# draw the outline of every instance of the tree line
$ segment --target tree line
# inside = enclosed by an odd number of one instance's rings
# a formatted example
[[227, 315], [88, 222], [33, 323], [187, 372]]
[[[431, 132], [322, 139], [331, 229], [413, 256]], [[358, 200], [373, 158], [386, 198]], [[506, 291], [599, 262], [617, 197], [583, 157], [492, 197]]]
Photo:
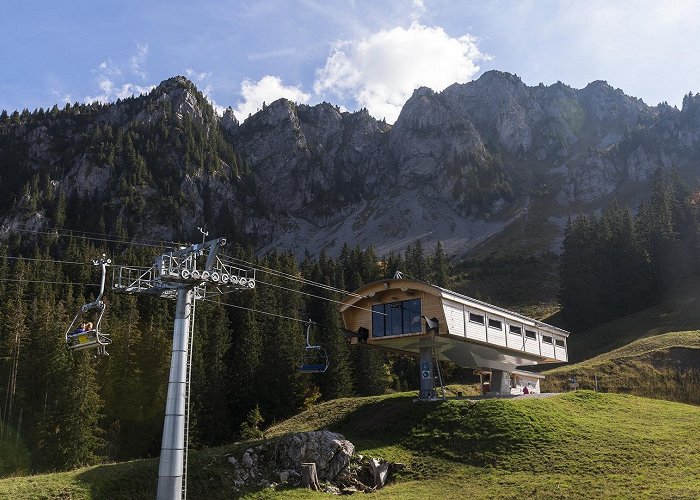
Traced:
[[606, 208], [600, 215], [579, 216], [570, 220], [565, 229], [560, 268], [560, 300], [564, 317], [570, 329], [579, 330], [634, 312], [662, 299], [669, 290], [689, 277], [700, 273], [700, 190], [690, 190], [677, 173], [660, 170], [654, 174], [650, 198], [641, 203], [635, 214], [615, 203]]
[[[63, 335], [80, 306], [95, 299], [97, 287], [86, 285], [99, 282], [99, 270], [88, 261], [105, 252], [116, 264], [149, 266], [157, 250], [87, 237], [19, 233], [0, 249], [0, 418], [0, 474], [67, 469], [102, 461], [157, 456], [159, 452], [170, 358], [174, 302], [141, 295], [135, 296], [107, 291], [104, 299], [107, 306], [101, 329], [114, 341], [108, 348], [109, 357], [95, 359], [93, 351], [69, 351]], [[339, 301], [341, 294], [282, 277], [279, 272], [350, 291], [368, 282], [392, 276], [397, 269], [435, 283], [447, 285], [448, 263], [440, 243], [430, 253], [418, 242], [405, 251], [379, 258], [373, 249], [344, 247], [337, 257], [308, 255], [299, 263], [291, 253], [272, 252], [258, 259], [251, 250], [236, 245], [226, 253], [259, 267], [257, 288], [227, 295], [214, 302], [197, 301], [192, 356], [190, 446], [218, 445], [238, 439], [251, 429], [245, 420], [252, 414], [268, 423], [282, 420], [319, 401], [341, 397], [377, 394], [414, 387], [417, 381], [415, 360], [345, 343], [337, 303], [312, 296]], [[331, 363], [325, 374], [307, 375], [298, 372], [305, 348], [305, 320], [313, 319], [312, 343], [324, 346]]]

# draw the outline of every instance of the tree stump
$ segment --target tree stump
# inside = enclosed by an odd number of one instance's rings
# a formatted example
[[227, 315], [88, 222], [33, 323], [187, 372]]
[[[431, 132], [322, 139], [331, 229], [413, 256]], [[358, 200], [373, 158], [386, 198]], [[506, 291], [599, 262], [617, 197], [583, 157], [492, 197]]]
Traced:
[[319, 491], [320, 487], [317, 474], [316, 463], [301, 463], [301, 486], [315, 491]]

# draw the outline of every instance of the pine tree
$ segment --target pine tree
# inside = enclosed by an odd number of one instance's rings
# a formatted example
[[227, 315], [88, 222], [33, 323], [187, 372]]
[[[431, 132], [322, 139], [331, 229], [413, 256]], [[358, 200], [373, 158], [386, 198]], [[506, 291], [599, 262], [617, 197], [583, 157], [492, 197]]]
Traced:
[[601, 313], [600, 298], [599, 263], [597, 252], [599, 244], [594, 222], [583, 216], [579, 216], [568, 222], [565, 230], [562, 250], [560, 271], [561, 281], [560, 300], [565, 318], [572, 329], [578, 330], [589, 326], [599, 321]]
[[264, 422], [264, 419], [257, 404], [248, 414], [246, 420], [241, 424], [240, 431], [240, 435], [243, 440], [248, 440], [263, 439], [263, 433], [259, 426]]
[[439, 240], [436, 244], [434, 252], [430, 260], [432, 274], [431, 278], [431, 282], [436, 285], [442, 287], [449, 287], [449, 275], [450, 277], [449, 263], [442, 244]]

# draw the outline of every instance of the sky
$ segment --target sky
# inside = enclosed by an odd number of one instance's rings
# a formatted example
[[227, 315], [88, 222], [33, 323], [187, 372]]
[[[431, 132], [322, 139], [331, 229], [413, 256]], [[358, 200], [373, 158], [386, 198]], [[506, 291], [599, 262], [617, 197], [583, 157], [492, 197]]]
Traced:
[[654, 1], [640, 0], [194, 0], [71, 0], [64, 2], [53, 0], [0, 1], [0, 108], [9, 111], [93, 101], [109, 102], [148, 91], [163, 80], [179, 74], [190, 78], [220, 112], [230, 106], [240, 121], [280, 97], [311, 105], [326, 101], [350, 111], [366, 108], [375, 117], [393, 123], [413, 90], [424, 85], [438, 92], [455, 82], [466, 83], [493, 69], [517, 74], [529, 86], [562, 82], [579, 89], [596, 80], [603, 80], [652, 106], [664, 101], [680, 107], [684, 94], [700, 92], [700, 65], [695, 52], [700, 45], [700, 2], [693, 0]]

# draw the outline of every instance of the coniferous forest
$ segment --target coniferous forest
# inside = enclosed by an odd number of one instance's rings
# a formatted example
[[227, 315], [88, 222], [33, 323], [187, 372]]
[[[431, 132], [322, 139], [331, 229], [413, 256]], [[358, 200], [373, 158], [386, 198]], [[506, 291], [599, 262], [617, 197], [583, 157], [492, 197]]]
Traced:
[[[25, 232], [0, 249], [0, 339], [1, 421], [0, 473], [65, 469], [104, 461], [159, 455], [171, 348], [174, 302], [140, 295], [120, 294], [107, 289], [104, 299], [107, 306], [101, 329], [112, 337], [108, 357], [94, 357], [94, 350], [68, 351], [64, 335], [79, 307], [95, 299], [101, 271], [84, 257], [106, 254], [117, 264], [149, 266], [162, 249], [121, 242], [108, 236], [78, 234], [61, 229], [49, 235]], [[283, 419], [318, 401], [356, 395], [370, 395], [410, 388], [417, 382], [414, 360], [395, 357], [364, 347], [346, 345], [337, 303], [343, 296], [330, 288], [351, 290], [382, 277], [390, 277], [400, 269], [436, 283], [447, 278], [446, 261], [441, 245], [428, 255], [418, 243], [402, 254], [391, 254], [380, 261], [373, 249], [345, 248], [337, 258], [308, 256], [299, 264], [293, 255], [273, 252], [261, 258], [239, 246], [225, 247], [229, 256], [248, 262], [257, 270], [257, 288], [197, 303], [192, 358], [189, 446], [194, 447], [221, 444], [249, 435], [248, 416], [255, 413], [267, 424]], [[331, 361], [326, 374], [310, 375], [297, 372], [304, 353], [306, 320], [312, 319], [311, 341], [325, 348]], [[327, 286], [321, 287], [289, 278], [298, 277]]]
[[698, 193], [688, 188], [674, 172], [658, 170], [653, 180], [651, 197], [641, 203], [635, 215], [628, 209], [613, 203], [598, 216], [578, 216], [568, 222], [565, 232], [560, 265], [560, 302], [567, 325], [576, 331], [637, 311], [663, 298], [668, 291], [680, 282], [700, 273], [700, 199]]

